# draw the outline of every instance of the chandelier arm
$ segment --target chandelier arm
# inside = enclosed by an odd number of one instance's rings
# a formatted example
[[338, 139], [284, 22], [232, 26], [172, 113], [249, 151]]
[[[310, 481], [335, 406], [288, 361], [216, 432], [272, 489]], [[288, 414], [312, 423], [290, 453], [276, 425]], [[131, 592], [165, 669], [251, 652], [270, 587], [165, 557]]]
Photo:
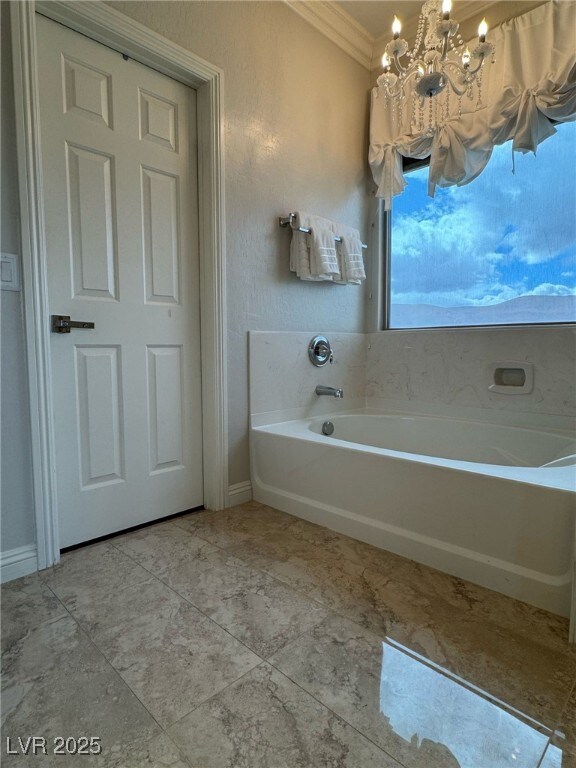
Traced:
[[[446, 78], [449, 82], [454, 92], [459, 96], [464, 96], [467, 91], [467, 84], [462, 87], [456, 83], [447, 68], [445, 68], [443, 73]], [[460, 70], [465, 71], [453, 62], [448, 62], [451, 64]]]
[[400, 95], [402, 91], [402, 87], [398, 81], [396, 84], [397, 85], [396, 90], [394, 90], [388, 86], [387, 85], [385, 89], [385, 93], [388, 97], [392, 98], [396, 98]]
[[394, 51], [393, 56], [395, 64], [399, 72], [403, 73], [407, 73], [408, 68], [403, 66], [400, 61], [400, 59], [397, 51]]
[[485, 56], [486, 55], [482, 52], [478, 54], [479, 61], [475, 68], [469, 67], [468, 70], [469, 74], [474, 75], [480, 70], [483, 65]]
[[443, 39], [441, 55], [440, 60], [441, 62], [445, 62], [447, 60], [448, 46], [448, 37], [449, 39], [448, 33], [443, 34]]
[[465, 77], [467, 73], [470, 73], [470, 69], [464, 67], [456, 61], [449, 59], [444, 63], [444, 68], [453, 67], [459, 75]]
[[404, 81], [405, 85], [412, 78], [422, 76], [422, 65], [420, 62], [416, 61], [409, 67], [405, 70], [408, 74], [405, 76]]

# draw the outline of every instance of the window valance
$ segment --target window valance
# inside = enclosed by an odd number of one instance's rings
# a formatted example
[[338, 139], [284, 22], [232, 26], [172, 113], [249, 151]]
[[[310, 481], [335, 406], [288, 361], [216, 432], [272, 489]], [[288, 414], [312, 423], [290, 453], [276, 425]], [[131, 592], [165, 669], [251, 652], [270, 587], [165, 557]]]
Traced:
[[489, 160], [494, 146], [513, 140], [513, 151], [536, 152], [537, 145], [555, 133], [554, 123], [576, 119], [576, 53], [574, 46], [576, 23], [576, 2], [551, 1], [494, 29], [488, 37], [495, 47], [495, 63], [485, 63], [480, 100], [464, 96], [460, 104], [456, 96], [444, 102], [443, 117], [435, 126], [422, 128], [422, 113], [426, 126], [427, 106], [420, 115], [407, 98], [401, 111], [393, 109], [376, 86], [372, 92], [369, 161], [377, 188], [377, 196], [384, 199], [386, 209], [390, 208], [392, 197], [402, 192], [406, 184], [402, 170], [402, 157], [422, 159], [430, 156], [429, 193], [433, 197], [435, 188], [467, 184], [482, 172]]

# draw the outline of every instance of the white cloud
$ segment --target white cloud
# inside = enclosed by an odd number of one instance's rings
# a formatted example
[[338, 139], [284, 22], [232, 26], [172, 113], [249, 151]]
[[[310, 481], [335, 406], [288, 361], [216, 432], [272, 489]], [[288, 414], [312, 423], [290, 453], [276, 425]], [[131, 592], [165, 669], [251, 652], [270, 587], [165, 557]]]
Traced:
[[[488, 168], [470, 185], [442, 190], [418, 212], [394, 216], [392, 289], [395, 301], [406, 303], [430, 303], [440, 306], [476, 306], [489, 305], [525, 295], [573, 295], [576, 251], [576, 179], [567, 160], [572, 157], [576, 125], [559, 126], [558, 133], [540, 146], [536, 158], [530, 155], [516, 157], [516, 174], [512, 175], [511, 149], [503, 148], [495, 150]], [[423, 169], [417, 178], [425, 177], [428, 169]], [[543, 281], [533, 288], [537, 279]]]
[[576, 295], [576, 289], [561, 285], [556, 285], [548, 283], [543, 283], [538, 286], [528, 293], [528, 295], [544, 295], [551, 296], [558, 295], [562, 296], [571, 295]]

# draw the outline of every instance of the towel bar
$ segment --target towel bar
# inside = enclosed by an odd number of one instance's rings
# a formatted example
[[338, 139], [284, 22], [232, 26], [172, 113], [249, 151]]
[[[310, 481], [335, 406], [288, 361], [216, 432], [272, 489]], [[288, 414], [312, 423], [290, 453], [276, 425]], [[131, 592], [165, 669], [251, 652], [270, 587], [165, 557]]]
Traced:
[[[279, 217], [279, 226], [283, 228], [291, 227], [295, 231], [297, 231], [305, 233], [310, 234], [311, 230], [308, 228], [301, 227], [297, 227], [293, 226], [293, 221], [295, 217], [295, 213], [291, 213], [286, 217]], [[334, 239], [338, 242], [342, 242], [342, 238], [336, 235], [335, 234]], [[367, 249], [368, 246], [362, 242], [362, 249]]]

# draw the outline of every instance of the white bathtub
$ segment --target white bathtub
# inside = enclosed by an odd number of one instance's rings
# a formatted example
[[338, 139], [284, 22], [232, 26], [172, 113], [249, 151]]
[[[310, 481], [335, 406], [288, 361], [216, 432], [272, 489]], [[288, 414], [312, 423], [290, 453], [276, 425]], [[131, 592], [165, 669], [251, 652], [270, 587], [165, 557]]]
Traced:
[[[253, 498], [287, 512], [562, 615], [570, 616], [572, 580], [574, 571], [576, 450], [573, 436], [566, 433], [419, 416], [407, 416], [365, 412], [256, 426], [251, 431]], [[322, 435], [322, 423], [329, 419], [336, 427], [331, 438]]]

